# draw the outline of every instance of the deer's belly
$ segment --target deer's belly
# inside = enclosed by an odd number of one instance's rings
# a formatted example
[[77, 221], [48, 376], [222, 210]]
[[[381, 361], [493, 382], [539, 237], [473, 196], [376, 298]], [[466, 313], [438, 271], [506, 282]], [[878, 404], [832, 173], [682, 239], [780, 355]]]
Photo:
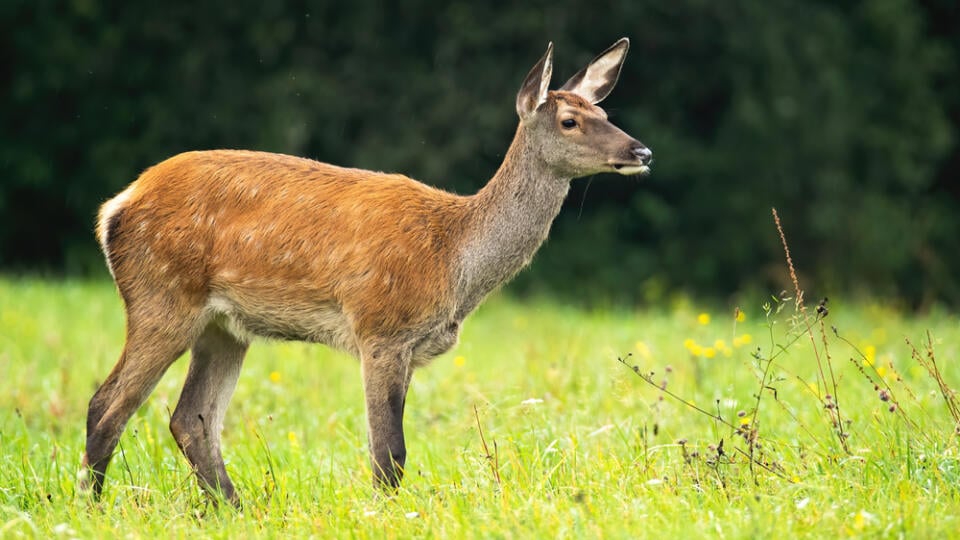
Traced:
[[228, 297], [215, 295], [211, 297], [208, 303], [208, 309], [218, 323], [240, 341], [248, 343], [255, 337], [293, 341], [302, 341], [320, 343], [357, 355], [357, 346], [353, 333], [347, 318], [336, 305], [324, 303], [304, 305], [260, 305], [254, 309]]

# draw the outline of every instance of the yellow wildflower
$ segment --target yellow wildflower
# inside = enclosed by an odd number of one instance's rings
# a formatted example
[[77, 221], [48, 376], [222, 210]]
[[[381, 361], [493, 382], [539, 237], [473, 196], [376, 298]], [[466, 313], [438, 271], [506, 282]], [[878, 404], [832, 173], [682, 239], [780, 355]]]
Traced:
[[456, 367], [462, 367], [465, 365], [466, 359], [463, 355], [459, 355], [454, 358], [453, 362]]
[[746, 317], [744, 312], [738, 308], [736, 311], [735, 318], [736, 322], [744, 322]]
[[752, 341], [752, 337], [749, 333], [734, 337], [733, 343], [733, 347], [738, 348], [750, 344]]
[[856, 530], [860, 530], [864, 528], [869, 522], [873, 521], [874, 515], [862, 509], [854, 515], [854, 521], [853, 525]]
[[295, 432], [293, 431], [289, 431], [287, 435], [288, 440], [292, 448], [299, 448], [299, 444], [297, 436]]
[[727, 357], [731, 357], [733, 352], [731, 348], [727, 346], [725, 340], [721, 339], [717, 339], [714, 343], [714, 348], [720, 353]]
[[705, 313], [700, 313], [697, 317], [697, 322], [701, 325], [706, 325], [710, 323], [711, 318], [709, 314], [704, 312]]
[[863, 353], [864, 355], [863, 365], [868, 366], [873, 366], [875, 362], [876, 358], [876, 347], [872, 345], [868, 345], [864, 347]]
[[703, 347], [695, 342], [692, 338], [687, 338], [684, 342], [684, 347], [694, 356], [701, 356], [703, 353]]
[[149, 423], [144, 423], [138, 427], [138, 431], [142, 431], [145, 435], [148, 445], [152, 445], [156, 442], [152, 434], [152, 431]]
[[277, 371], [272, 371], [269, 375], [269, 380], [274, 383], [279, 383], [281, 379], [281, 374]]
[[717, 350], [713, 347], [707, 347], [703, 349], [703, 355], [707, 358], [713, 358], [716, 356]]

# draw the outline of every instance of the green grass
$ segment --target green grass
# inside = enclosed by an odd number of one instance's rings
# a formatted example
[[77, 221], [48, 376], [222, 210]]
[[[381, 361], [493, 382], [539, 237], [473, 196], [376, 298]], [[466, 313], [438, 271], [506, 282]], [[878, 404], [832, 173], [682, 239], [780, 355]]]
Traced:
[[[359, 368], [355, 360], [318, 345], [259, 342], [252, 346], [226, 421], [223, 452], [244, 504], [242, 511], [208, 505], [166, 428], [186, 371], [186, 358], [176, 363], [129, 425], [108, 474], [105, 498], [96, 504], [75, 492], [87, 400], [116, 360], [122, 346], [123, 313], [111, 283], [0, 279], [0, 537], [336, 537], [723, 538], [792, 537], [945, 537], [960, 529], [960, 469], [955, 422], [935, 381], [913, 357], [908, 337], [924, 359], [927, 330], [933, 337], [934, 357], [948, 385], [960, 385], [960, 324], [947, 312], [907, 318], [881, 306], [832, 302], [822, 330], [811, 305], [806, 319], [796, 318], [791, 301], [767, 319], [760, 305], [741, 305], [747, 320], [734, 325], [733, 304], [721, 312], [687, 301], [648, 310], [582, 311], [544, 301], [519, 302], [496, 296], [467, 321], [459, 347], [415, 374], [407, 407], [408, 476], [395, 496], [380, 496], [370, 485]], [[837, 396], [846, 449], [832, 426], [827, 392]], [[894, 413], [864, 375], [885, 383], [899, 407]], [[750, 427], [757, 427], [761, 447], [748, 445]], [[822, 390], [818, 356], [830, 387]], [[485, 453], [476, 418], [491, 456]]]

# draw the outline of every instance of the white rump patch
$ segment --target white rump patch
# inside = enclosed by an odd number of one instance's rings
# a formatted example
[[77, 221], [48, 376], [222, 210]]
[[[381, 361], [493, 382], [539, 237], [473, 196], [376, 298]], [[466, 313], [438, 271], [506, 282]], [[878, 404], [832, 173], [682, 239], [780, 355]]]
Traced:
[[113, 266], [112, 266], [110, 250], [108, 244], [109, 228], [109, 224], [114, 215], [126, 206], [134, 190], [134, 185], [132, 184], [123, 191], [103, 204], [100, 211], [100, 219], [98, 224], [99, 240], [106, 259], [107, 265], [112, 277], [115, 278]]

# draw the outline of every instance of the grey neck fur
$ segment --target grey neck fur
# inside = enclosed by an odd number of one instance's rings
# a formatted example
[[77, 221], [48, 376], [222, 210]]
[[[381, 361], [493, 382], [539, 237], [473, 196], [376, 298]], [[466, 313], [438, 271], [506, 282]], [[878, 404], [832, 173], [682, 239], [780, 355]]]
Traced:
[[528, 263], [547, 236], [552, 222], [557, 215], [568, 192], [571, 178], [564, 177], [549, 167], [525, 127], [521, 124], [500, 168], [487, 185], [472, 197], [470, 208], [470, 225], [461, 255], [461, 269], [459, 286], [460, 300], [457, 310], [457, 318], [462, 319], [480, 303], [486, 295], [507, 281]]

